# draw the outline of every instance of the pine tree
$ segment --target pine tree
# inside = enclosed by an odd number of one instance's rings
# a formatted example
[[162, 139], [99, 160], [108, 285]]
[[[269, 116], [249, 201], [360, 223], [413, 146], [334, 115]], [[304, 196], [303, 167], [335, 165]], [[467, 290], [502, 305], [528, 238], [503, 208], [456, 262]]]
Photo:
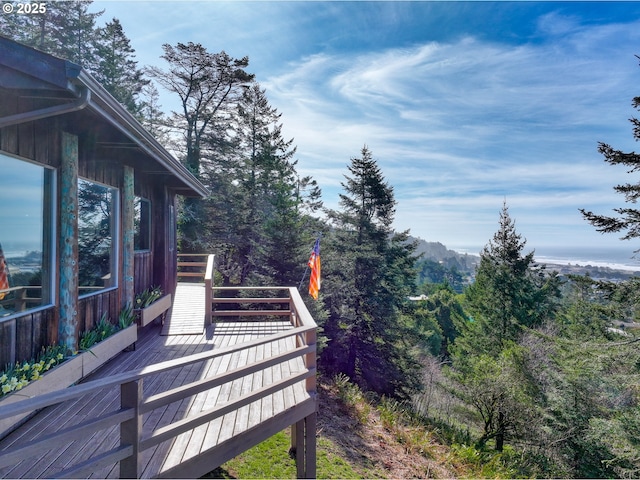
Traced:
[[[218, 267], [226, 284], [295, 285], [302, 275], [316, 228], [310, 226], [315, 222], [308, 216], [321, 205], [316, 203], [320, 193], [314, 181], [309, 178], [298, 179], [293, 140], [285, 140], [282, 135], [281, 114], [269, 104], [265, 90], [256, 83], [244, 91], [229, 125], [234, 134], [225, 141], [219, 135], [209, 134], [203, 143], [205, 152], [202, 162], [203, 179], [211, 188], [212, 195], [206, 201], [206, 214], [201, 224], [201, 230], [218, 256]], [[305, 186], [311, 187], [308, 193], [303, 192]]]
[[[621, 239], [628, 240], [640, 237], [640, 209], [628, 207], [614, 209], [617, 215], [612, 216], [596, 214], [584, 209], [580, 210], [585, 219], [594, 226], [600, 233], [610, 233], [625, 232]], [[616, 149], [605, 143], [600, 142], [598, 150], [604, 157], [605, 161], [612, 165], [625, 165], [629, 173], [639, 172], [640, 168], [640, 154], [633, 152], [625, 152]], [[635, 204], [640, 198], [640, 182], [618, 185], [614, 187], [615, 191], [623, 195], [626, 203]], [[640, 140], [640, 120], [636, 118], [630, 118], [633, 128], [633, 135], [636, 141]], [[633, 98], [632, 105], [636, 110], [640, 109], [640, 96]]]
[[[186, 44], [179, 43], [174, 47], [167, 44], [163, 45], [164, 53], [161, 57], [169, 64], [168, 71], [152, 66], [146, 72], [163, 87], [179, 96], [182, 112], [173, 112], [172, 120], [182, 137], [182, 145], [180, 149], [185, 152], [182, 160], [188, 169], [199, 179], [203, 174], [201, 164], [205, 138], [218, 138], [215, 142], [225, 143], [228, 117], [237, 104], [246, 85], [253, 81], [254, 76], [244, 71], [248, 66], [248, 58], [235, 59], [224, 52], [211, 54], [200, 44], [190, 42]], [[201, 253], [207, 246], [206, 237], [201, 227], [201, 223], [205, 217], [204, 205], [199, 199], [187, 198], [182, 201], [178, 223], [180, 234], [180, 251]]]
[[46, 2], [45, 12], [29, 15], [0, 15], [0, 25], [4, 34], [17, 41], [45, 52], [77, 63], [93, 74], [96, 70], [94, 46], [95, 32], [95, 21], [105, 10], [93, 13], [88, 11], [93, 0], [67, 0], [63, 1]]
[[457, 325], [460, 332], [452, 348], [454, 375], [462, 386], [459, 392], [464, 400], [474, 406], [483, 419], [484, 431], [479, 443], [483, 444], [495, 437], [496, 449], [501, 451], [508, 435], [515, 435], [516, 427], [522, 424], [523, 415], [519, 413], [524, 407], [529, 413], [535, 403], [528, 397], [527, 376], [523, 369], [525, 355], [518, 342], [527, 329], [538, 327], [554, 313], [559, 295], [559, 282], [556, 273], [547, 274], [544, 269], [534, 264], [533, 252], [523, 254], [526, 241], [517, 233], [505, 202], [500, 214], [499, 229], [481, 254], [481, 260], [477, 269], [475, 283], [466, 290], [466, 310], [472, 318]]
[[211, 54], [200, 44], [190, 42], [186, 44], [178, 43], [175, 47], [168, 44], [163, 45], [164, 54], [160, 57], [169, 64], [168, 70], [152, 67], [147, 71], [160, 85], [179, 97], [182, 110], [178, 113], [174, 112], [174, 116], [179, 123], [183, 135], [186, 152], [185, 163], [195, 176], [200, 176], [201, 147], [202, 141], [209, 128], [213, 128], [221, 113], [228, 113], [228, 108], [233, 106], [242, 92], [242, 86], [253, 81], [254, 76], [244, 71], [248, 66], [248, 58], [235, 59], [224, 52]]
[[394, 234], [392, 228], [396, 204], [392, 187], [385, 181], [381, 170], [365, 145], [359, 158], [352, 158], [340, 198], [342, 210], [328, 212], [335, 229], [325, 242], [325, 251], [334, 252], [329, 256], [325, 255], [323, 261], [325, 276], [323, 286], [329, 313], [325, 328], [329, 343], [320, 360], [330, 373], [342, 372], [365, 387], [385, 395], [404, 396], [418, 384], [416, 362], [410, 351], [414, 337], [402, 315], [403, 310], [415, 278], [414, 263], [415, 244], [408, 241], [408, 232]]
[[126, 36], [118, 19], [115, 18], [98, 31], [95, 53], [97, 57], [97, 63], [95, 77], [109, 93], [126, 107], [128, 111], [141, 118], [141, 103], [138, 99], [143, 89], [150, 81], [143, 79], [143, 71], [137, 67], [137, 61], [135, 61], [135, 51], [131, 46], [129, 40]]

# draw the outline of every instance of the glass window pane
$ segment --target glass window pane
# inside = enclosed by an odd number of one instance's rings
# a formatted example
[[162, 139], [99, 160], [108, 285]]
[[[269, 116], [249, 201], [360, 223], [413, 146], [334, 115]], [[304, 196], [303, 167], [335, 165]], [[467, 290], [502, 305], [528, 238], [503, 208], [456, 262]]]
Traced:
[[150, 212], [150, 204], [149, 200], [139, 197], [135, 197], [134, 209], [135, 213], [134, 224], [135, 228], [134, 239], [134, 250], [138, 251], [150, 249], [151, 239], [150, 233], [151, 231], [150, 225], [151, 221]]
[[0, 154], [0, 317], [6, 316], [50, 304], [52, 296], [51, 265], [52, 253], [51, 238], [53, 238], [52, 213], [54, 190], [53, 184], [54, 172], [49, 169], [15, 158]]
[[117, 198], [117, 189], [81, 179], [78, 183], [78, 260], [79, 290], [80, 296], [96, 292], [103, 289], [117, 286], [117, 276], [115, 267], [117, 258], [114, 239], [117, 238], [116, 226]]

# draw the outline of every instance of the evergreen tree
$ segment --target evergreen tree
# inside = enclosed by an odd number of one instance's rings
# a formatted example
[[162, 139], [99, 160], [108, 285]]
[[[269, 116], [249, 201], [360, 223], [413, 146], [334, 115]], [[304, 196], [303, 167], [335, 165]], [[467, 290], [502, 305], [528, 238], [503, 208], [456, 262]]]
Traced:
[[324, 286], [329, 315], [325, 327], [329, 343], [321, 358], [326, 370], [335, 373], [341, 372], [370, 389], [382, 394], [402, 396], [418, 384], [417, 364], [410, 351], [415, 338], [402, 314], [414, 283], [415, 243], [408, 242], [408, 232], [393, 234], [392, 227], [396, 204], [392, 187], [385, 182], [381, 171], [368, 149], [364, 147], [359, 158], [352, 158], [340, 203], [342, 210], [328, 212], [336, 230], [325, 241], [325, 251], [336, 252], [332, 255], [323, 257]]
[[[205, 143], [206, 153], [202, 162], [203, 178], [211, 187], [212, 194], [206, 203], [206, 216], [201, 225], [210, 247], [218, 253], [218, 268], [226, 284], [258, 284], [295, 285], [302, 274], [309, 253], [308, 246], [313, 240], [316, 229], [309, 215], [321, 206], [317, 203], [320, 193], [314, 181], [308, 177], [298, 179], [293, 141], [282, 138], [281, 114], [269, 104], [265, 91], [258, 83], [246, 88], [230, 125], [234, 133], [228, 141], [224, 141], [217, 135], [207, 136]], [[311, 189], [307, 192], [302, 191], [306, 187]]]
[[184, 162], [194, 175], [200, 176], [201, 147], [203, 138], [219, 119], [223, 113], [228, 114], [229, 108], [233, 106], [242, 92], [242, 86], [253, 81], [254, 76], [245, 71], [248, 65], [248, 58], [236, 59], [223, 52], [211, 54], [200, 44], [190, 42], [186, 44], [178, 43], [175, 47], [168, 44], [163, 45], [164, 54], [160, 57], [170, 65], [167, 71], [156, 67], [149, 68], [148, 73], [162, 86], [179, 97], [182, 109], [180, 113], [174, 112], [174, 117], [178, 121], [184, 140], [186, 155]]
[[141, 123], [149, 133], [161, 143], [166, 149], [172, 149], [171, 141], [168, 130], [168, 121], [159, 103], [159, 93], [155, 85], [149, 82], [142, 87], [141, 94], [141, 100], [139, 106], [139, 116]]
[[[253, 81], [254, 76], [245, 71], [248, 65], [248, 58], [235, 59], [224, 52], [211, 54], [200, 44], [190, 42], [186, 44], [179, 43], [174, 47], [167, 44], [163, 45], [164, 53], [161, 57], [170, 65], [167, 71], [154, 66], [148, 69], [148, 74], [169, 91], [178, 95], [181, 105], [181, 112], [173, 112], [172, 121], [182, 134], [184, 156], [183, 161], [189, 170], [198, 178], [202, 176], [201, 166], [203, 142], [205, 138], [216, 136], [224, 140], [229, 114], [238, 102], [244, 86]], [[202, 202], [197, 199], [187, 198], [182, 202], [179, 221], [180, 239], [180, 249], [184, 252], [201, 252], [206, 246], [200, 225], [205, 215]]]
[[533, 328], [541, 325], [557, 308], [559, 293], [559, 280], [555, 273], [547, 274], [545, 267], [534, 264], [534, 252], [523, 254], [526, 242], [516, 231], [515, 222], [511, 220], [505, 203], [500, 214], [499, 229], [489, 243], [482, 251], [480, 263], [477, 269], [475, 281], [465, 292], [467, 310], [473, 318], [473, 322], [462, 323], [463, 333], [457, 348], [470, 353], [481, 352], [496, 356], [507, 346], [517, 341], [523, 331], [522, 327]]
[[129, 40], [126, 36], [118, 19], [114, 19], [98, 30], [96, 49], [97, 63], [95, 77], [116, 100], [123, 104], [128, 111], [140, 118], [142, 105], [138, 99], [143, 89], [150, 81], [143, 79], [143, 71], [137, 67], [137, 61], [135, 61], [135, 51], [131, 46]]
[[[610, 233], [625, 232], [621, 239], [628, 240], [640, 237], [640, 210], [630, 207], [613, 209], [616, 214], [612, 216], [596, 214], [584, 209], [580, 210], [585, 219], [595, 226], [600, 233]], [[640, 170], [640, 154], [633, 152], [625, 152], [616, 149], [605, 143], [600, 142], [598, 150], [604, 157], [605, 161], [612, 165], [623, 165], [627, 167], [628, 173], [633, 173]], [[640, 198], [640, 182], [618, 185], [614, 187], [615, 191], [623, 195], [626, 203], [635, 204]], [[640, 120], [636, 118], [630, 118], [633, 128], [633, 135], [636, 141], [640, 139]], [[633, 98], [632, 105], [635, 109], [640, 109], [640, 96]]]
[[[515, 222], [511, 220], [505, 203], [500, 214], [499, 229], [481, 254], [481, 260], [477, 269], [475, 283], [466, 290], [466, 309], [472, 318], [459, 324], [460, 335], [456, 339], [452, 351], [455, 376], [462, 386], [460, 391], [462, 398], [471, 403], [482, 417], [484, 429], [480, 444], [494, 438], [497, 450], [501, 451], [508, 436], [516, 436], [523, 417], [518, 413], [524, 409], [530, 413], [533, 403], [530, 388], [533, 384], [527, 381], [525, 354], [517, 344], [527, 329], [541, 326], [555, 311], [559, 294], [559, 282], [556, 273], [547, 275], [544, 269], [534, 265], [533, 253], [523, 254], [526, 241], [516, 232]], [[525, 383], [514, 384], [516, 379]]]
[[0, 15], [0, 24], [3, 34], [19, 42], [56, 56], [78, 63], [92, 73], [96, 71], [94, 45], [96, 20], [105, 10], [94, 13], [88, 12], [93, 0], [67, 0], [61, 1], [47, 2], [44, 12], [28, 15]]

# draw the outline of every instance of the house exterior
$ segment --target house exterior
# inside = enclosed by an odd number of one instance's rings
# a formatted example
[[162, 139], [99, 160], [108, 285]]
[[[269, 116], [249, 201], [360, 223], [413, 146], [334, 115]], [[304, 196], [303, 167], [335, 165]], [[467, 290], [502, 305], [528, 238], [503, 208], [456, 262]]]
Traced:
[[178, 195], [199, 197], [207, 194], [206, 188], [177, 160], [172, 156], [102, 87], [80, 66], [0, 37], [0, 278], [0, 351], [0, 370], [5, 364], [34, 358], [43, 346], [64, 343], [71, 350], [76, 350], [80, 333], [89, 329], [104, 316], [116, 322], [121, 309], [133, 300], [135, 294], [152, 286], [159, 286], [167, 293], [174, 293], [176, 277], [176, 199]]

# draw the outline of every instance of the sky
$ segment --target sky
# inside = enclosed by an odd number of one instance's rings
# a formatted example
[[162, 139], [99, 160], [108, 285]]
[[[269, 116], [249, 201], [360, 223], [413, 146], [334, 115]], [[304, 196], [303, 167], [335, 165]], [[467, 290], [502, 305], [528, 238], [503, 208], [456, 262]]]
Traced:
[[[629, 118], [639, 114], [631, 105], [640, 90], [640, 2], [495, 2], [189, 1], [95, 1], [90, 10], [105, 10], [98, 23], [118, 17], [141, 65], [167, 66], [160, 58], [163, 44], [200, 43], [213, 53], [223, 51], [235, 57], [249, 56], [249, 72], [254, 73], [273, 107], [282, 114], [283, 135], [297, 146], [298, 172], [318, 180], [326, 207], [336, 208], [349, 162], [367, 146], [394, 191], [397, 204], [394, 227], [426, 240], [440, 242], [453, 249], [477, 253], [497, 232], [500, 211], [505, 201], [518, 232], [538, 255], [575, 255], [579, 252], [618, 251], [628, 260], [640, 242], [621, 241], [618, 234], [601, 235], [581, 217], [580, 208], [604, 214], [624, 205], [624, 198], [612, 190], [616, 184], [639, 181], [623, 167], [608, 165], [597, 151], [599, 141], [625, 151], [637, 149]], [[160, 103], [166, 111], [177, 108], [176, 99], [161, 91]]]

